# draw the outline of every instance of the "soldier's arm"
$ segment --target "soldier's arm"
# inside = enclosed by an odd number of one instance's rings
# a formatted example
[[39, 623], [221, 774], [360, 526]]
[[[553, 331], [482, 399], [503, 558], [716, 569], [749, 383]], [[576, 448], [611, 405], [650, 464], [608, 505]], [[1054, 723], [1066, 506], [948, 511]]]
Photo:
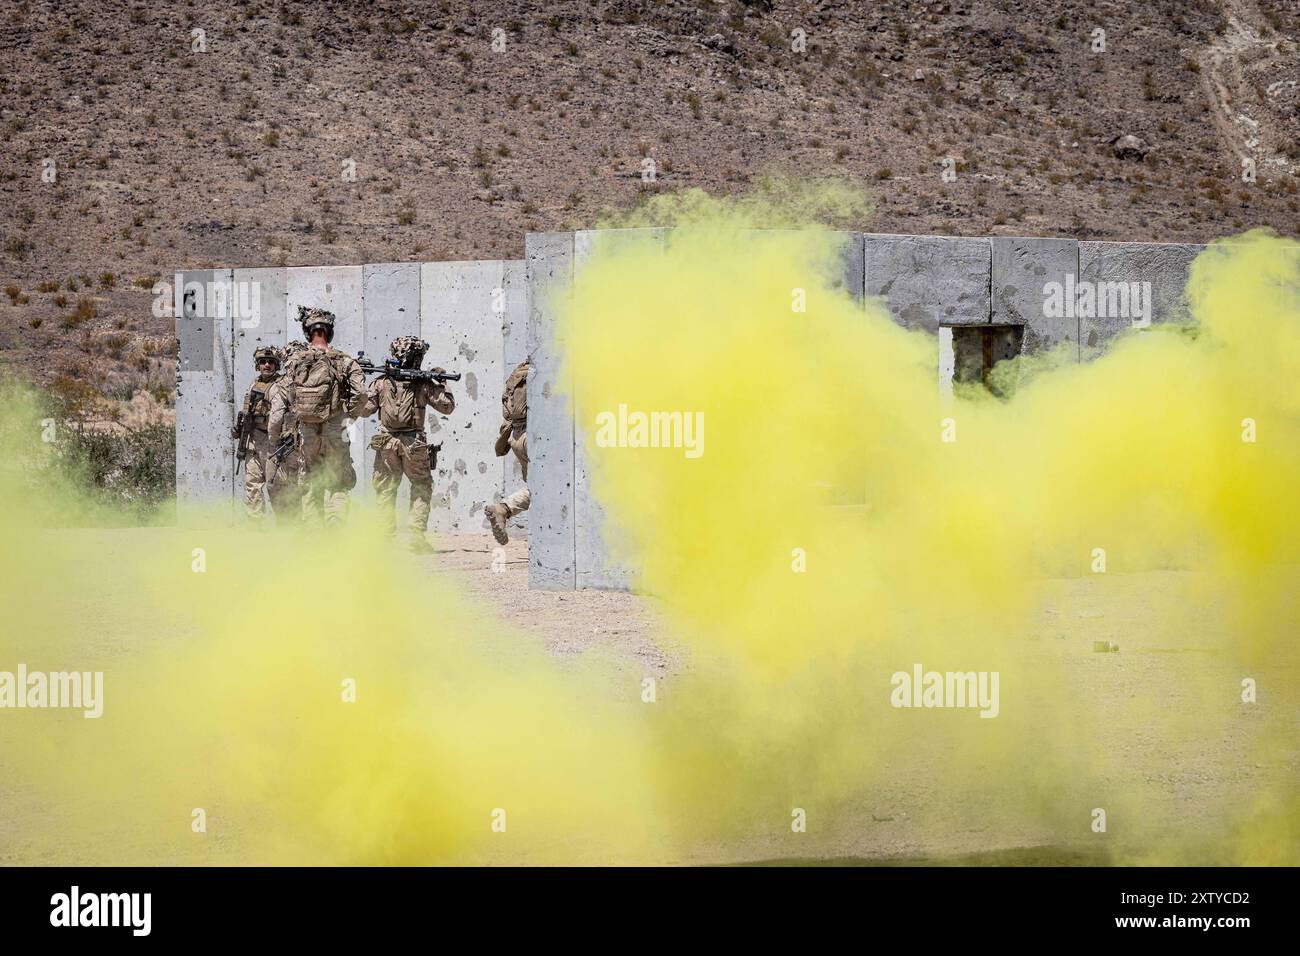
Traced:
[[[440, 414], [449, 415], [454, 411], [455, 405], [454, 395], [444, 386], [433, 382], [425, 382], [422, 392], [422, 399], [425, 405], [433, 409]], [[434, 371], [442, 371], [444, 370], [435, 368]]]
[[352, 397], [346, 411], [347, 416], [355, 419], [363, 417], [372, 413], [377, 405], [372, 406], [370, 393], [367, 387], [365, 375], [357, 361], [349, 356], [344, 363], [342, 371], [350, 389]]
[[268, 439], [273, 447], [278, 444], [282, 437], [283, 425], [288, 406], [287, 389], [277, 383], [268, 390], [269, 403], [270, 407], [268, 417]]
[[363, 401], [356, 408], [355, 412], [350, 415], [354, 418], [362, 418], [370, 416], [379, 408], [379, 389], [383, 379], [377, 377], [365, 391]]

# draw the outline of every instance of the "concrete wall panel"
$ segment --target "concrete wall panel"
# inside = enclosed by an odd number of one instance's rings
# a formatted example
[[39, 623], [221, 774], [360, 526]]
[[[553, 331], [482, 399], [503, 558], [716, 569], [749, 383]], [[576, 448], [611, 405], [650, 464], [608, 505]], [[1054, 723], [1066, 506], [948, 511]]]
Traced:
[[[336, 322], [332, 346], [353, 356], [365, 347], [364, 326], [364, 308], [362, 287], [363, 269], [360, 265], [336, 267], [294, 267], [287, 270], [286, 319], [301, 336], [301, 328], [297, 325], [298, 307], [303, 306], [327, 309], [335, 314]], [[364, 443], [361, 439], [362, 426], [358, 425], [346, 428], [352, 460], [358, 478], [354, 494], [364, 495], [369, 476], [364, 457]]]
[[[605, 537], [612, 539], [622, 534], [593, 492], [591, 473], [593, 465], [587, 443], [586, 429], [592, 423], [575, 421], [574, 440], [574, 501], [575, 581], [577, 587], [627, 590], [636, 570], [618, 563], [611, 554]], [[620, 247], [634, 244], [663, 251], [666, 229], [587, 230], [574, 232], [574, 279], [579, 281], [583, 264], [600, 250], [615, 250]], [[576, 369], [574, 374], [581, 375], [584, 370]]]
[[[1091, 283], [1150, 283], [1151, 307], [1150, 323], [1187, 322], [1191, 317], [1183, 296], [1191, 262], [1205, 247], [1200, 245], [1085, 241], [1079, 243], [1079, 279]], [[1132, 327], [1134, 320], [1132, 315], [1085, 316], [1080, 317], [1080, 341], [1085, 349], [1101, 348], [1110, 339]]]
[[[256, 349], [264, 346], [283, 347], [287, 340], [287, 328], [285, 304], [287, 278], [285, 269], [279, 268], [233, 269], [232, 320], [234, 351], [233, 366], [236, 413], [256, 375], [252, 360]], [[242, 488], [235, 488], [235, 497], [242, 502]]]
[[844, 244], [840, 252], [841, 260], [840, 269], [842, 277], [841, 281], [844, 289], [856, 300], [860, 303], [864, 301], [865, 293], [865, 234], [858, 232], [844, 233]]
[[940, 326], [980, 325], [989, 323], [992, 310], [990, 290], [991, 250], [989, 240], [982, 238], [865, 234], [862, 238], [864, 269], [863, 281], [865, 296], [883, 299], [892, 317], [901, 325], [937, 333]]
[[203, 270], [177, 273], [174, 294], [175, 323], [180, 344], [176, 406], [176, 478], [178, 523], [182, 526], [198, 526], [213, 521], [228, 523], [232, 520], [234, 445], [228, 434], [234, 422], [232, 359], [233, 348], [230, 302], [231, 270]]
[[534, 362], [529, 384], [529, 486], [533, 496], [529, 516], [529, 587], [550, 590], [571, 590], [575, 587], [574, 486], [574, 421], [569, 399], [572, 385], [562, 377], [560, 369], [561, 344], [554, 342], [556, 308], [552, 296], [563, 294], [571, 285], [573, 273], [574, 233], [528, 233], [524, 242], [529, 297], [528, 344]]
[[[592, 464], [584, 432], [585, 422], [576, 422], [574, 434], [574, 500], [573, 523], [576, 587], [627, 590], [638, 569], [621, 564], [611, 553], [608, 542], [620, 533], [592, 490]], [[664, 229], [625, 229], [575, 232], [573, 248], [575, 279], [579, 277], [582, 264], [600, 248], [616, 248], [619, 243], [645, 242], [650, 237], [661, 250], [671, 239], [671, 231]], [[861, 302], [864, 290], [863, 237], [860, 233], [842, 233], [844, 244], [840, 252], [840, 262], [828, 265], [832, 273], [828, 278], [833, 288], [843, 290]]]
[[500, 387], [506, 377], [502, 328], [505, 311], [505, 263], [501, 260], [477, 262], [425, 263], [422, 268], [421, 297], [421, 334], [431, 345], [426, 367], [437, 365], [462, 374], [462, 381], [450, 384], [457, 406], [451, 417], [431, 415], [427, 423], [430, 443], [443, 443], [438, 466], [430, 528], [443, 533], [487, 532], [483, 506], [500, 498], [504, 467], [493, 451], [500, 418]]
[[1065, 285], [1068, 276], [1077, 277], [1079, 270], [1078, 242], [1071, 239], [1008, 237], [991, 237], [992, 293], [992, 323], [1025, 325], [1024, 350], [1028, 353], [1054, 348], [1063, 343], [1071, 343], [1078, 358], [1079, 326], [1078, 318], [1045, 316], [1045, 285], [1053, 282]]

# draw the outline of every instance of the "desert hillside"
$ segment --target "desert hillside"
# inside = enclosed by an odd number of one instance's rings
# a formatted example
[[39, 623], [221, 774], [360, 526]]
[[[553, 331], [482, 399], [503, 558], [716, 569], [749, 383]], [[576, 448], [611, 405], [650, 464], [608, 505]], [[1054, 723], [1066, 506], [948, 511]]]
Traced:
[[[843, 176], [871, 191], [877, 211], [862, 227], [878, 231], [967, 234], [1056, 234], [1087, 238], [1200, 241], [1257, 224], [1293, 234], [1300, 219], [1300, 2], [1296, 0], [1153, 0], [1143, 3], [1024, 0], [902, 2], [587, 2], [149, 3], [67, 1], [3, 3], [0, 189], [0, 361], [77, 403], [101, 393], [145, 416], [169, 404], [173, 379], [171, 320], [152, 314], [150, 287], [180, 267], [519, 257], [525, 231], [593, 225], [604, 211], [629, 209], [653, 192], [690, 188], [737, 193], [768, 172]], [[645, 159], [654, 160], [655, 182], [641, 178]], [[1242, 181], [1245, 160], [1254, 163], [1254, 182]]]

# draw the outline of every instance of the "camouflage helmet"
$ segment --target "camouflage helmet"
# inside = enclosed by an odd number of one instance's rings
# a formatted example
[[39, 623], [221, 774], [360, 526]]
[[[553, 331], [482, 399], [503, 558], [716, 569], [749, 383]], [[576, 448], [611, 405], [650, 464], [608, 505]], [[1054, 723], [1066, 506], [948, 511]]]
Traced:
[[393, 358], [404, 364], [416, 352], [421, 359], [429, 348], [429, 344], [425, 341], [416, 336], [405, 335], [394, 339], [390, 345], [390, 353]]
[[299, 309], [298, 320], [304, 332], [304, 336], [310, 339], [313, 327], [324, 326], [327, 341], [332, 340], [335, 315], [327, 310], [300, 306]]
[[278, 368], [282, 363], [282, 355], [280, 350], [272, 346], [264, 346], [256, 349], [254, 353], [254, 365], [255, 369], [259, 368], [262, 362], [268, 359], [274, 362]]

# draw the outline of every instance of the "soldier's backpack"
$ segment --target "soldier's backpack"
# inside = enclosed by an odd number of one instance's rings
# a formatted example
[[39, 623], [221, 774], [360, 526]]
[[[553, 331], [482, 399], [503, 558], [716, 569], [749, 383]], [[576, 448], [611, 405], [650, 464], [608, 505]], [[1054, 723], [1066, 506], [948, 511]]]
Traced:
[[410, 431], [421, 427], [422, 423], [417, 404], [417, 388], [412, 384], [395, 382], [390, 379], [382, 382], [378, 390], [380, 424], [389, 432]]
[[317, 349], [309, 349], [295, 357], [290, 373], [292, 377], [292, 410], [298, 421], [310, 424], [318, 424], [334, 418], [344, 412], [342, 376], [329, 354]]
[[515, 425], [522, 425], [526, 423], [527, 411], [526, 381], [530, 368], [529, 363], [525, 362], [517, 366], [505, 383], [502, 395], [502, 410], [503, 418]]

